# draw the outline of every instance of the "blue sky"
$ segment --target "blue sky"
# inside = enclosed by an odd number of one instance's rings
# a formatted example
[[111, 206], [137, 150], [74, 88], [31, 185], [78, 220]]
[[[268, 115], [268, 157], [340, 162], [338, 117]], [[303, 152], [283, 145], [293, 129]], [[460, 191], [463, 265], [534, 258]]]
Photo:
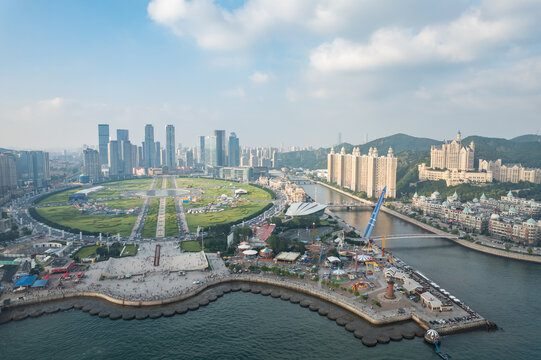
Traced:
[[304, 145], [327, 146], [334, 144], [340, 131], [345, 142], [361, 143], [367, 133], [370, 139], [400, 132], [439, 139], [452, 138], [459, 128], [465, 136], [473, 134], [508, 138], [541, 129], [541, 2], [532, 0], [451, 1], [415, 0], [409, 2], [354, 0], [221, 0], [38, 1], [8, 0], [0, 2], [0, 117], [0, 147], [47, 148], [68, 148], [97, 143], [97, 123], [110, 123], [112, 128], [128, 128], [133, 142], [142, 141], [144, 124], [154, 123], [158, 140], [164, 140], [166, 123], [177, 127], [177, 142], [195, 146], [196, 138], [218, 128], [236, 132], [243, 145]]

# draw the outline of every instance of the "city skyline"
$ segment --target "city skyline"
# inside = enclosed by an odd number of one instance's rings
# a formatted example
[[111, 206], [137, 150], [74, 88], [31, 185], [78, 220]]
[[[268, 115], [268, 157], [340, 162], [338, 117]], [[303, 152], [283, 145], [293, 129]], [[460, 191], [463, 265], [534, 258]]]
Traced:
[[0, 135], [1, 146], [34, 149], [74, 148], [94, 140], [88, 136], [96, 123], [107, 123], [115, 129], [134, 128], [131, 138], [141, 138], [144, 124], [151, 122], [160, 130], [168, 123], [183, 131], [179, 142], [193, 144], [198, 135], [222, 128], [232, 129], [250, 146], [333, 145], [341, 132], [344, 143], [361, 144], [367, 132], [371, 140], [399, 132], [441, 140], [459, 128], [465, 133], [507, 138], [539, 131], [537, 114], [541, 109], [541, 81], [539, 36], [541, 5], [534, 2], [472, 1], [434, 5], [424, 1], [404, 6], [383, 2], [370, 6], [360, 2], [291, 1], [287, 3], [255, 1], [186, 2], [181, 0], [144, 0], [97, 4], [78, 2], [35, 3], [29, 2], [9, 2], [0, 4], [0, 41], [3, 87], [0, 103], [0, 117], [5, 130]]

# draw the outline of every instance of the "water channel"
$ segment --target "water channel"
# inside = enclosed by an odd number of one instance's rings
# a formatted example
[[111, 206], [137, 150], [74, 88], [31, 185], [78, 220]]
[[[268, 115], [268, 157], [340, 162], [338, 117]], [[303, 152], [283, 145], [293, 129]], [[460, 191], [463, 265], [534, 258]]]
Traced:
[[[264, 359], [290, 358], [299, 359], [361, 359], [438, 359], [431, 347], [419, 338], [367, 348], [349, 332], [328, 319], [297, 305], [276, 299], [245, 293], [232, 293], [201, 309], [172, 317], [153, 320], [130, 321], [102, 319], [76, 310], [0, 325], [0, 359], [26, 359], [38, 357], [42, 359]], [[444, 337], [442, 347], [456, 359], [537, 359], [541, 353], [541, 343], [537, 338], [538, 324], [537, 319], [541, 311], [540, 265], [500, 258], [472, 251], [443, 239], [420, 238], [387, 241], [387, 246], [394, 254], [419, 270], [473, 308], [486, 318], [497, 323], [503, 329], [495, 332], [480, 331]], [[374, 235], [426, 233], [408, 223], [381, 213], [374, 231]], [[319, 185], [304, 185], [306, 192], [320, 202], [349, 203], [349, 198]], [[363, 230], [370, 215], [370, 210], [338, 213], [345, 221]]]

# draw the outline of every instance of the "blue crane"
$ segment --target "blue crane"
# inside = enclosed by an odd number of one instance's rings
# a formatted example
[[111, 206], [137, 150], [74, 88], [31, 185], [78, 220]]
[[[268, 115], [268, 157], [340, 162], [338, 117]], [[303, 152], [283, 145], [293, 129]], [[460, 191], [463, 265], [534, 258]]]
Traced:
[[382, 191], [378, 200], [371, 216], [368, 223], [362, 238], [366, 240], [370, 240], [369, 239], [375, 226], [378, 215], [386, 192], [386, 186], [385, 186]]

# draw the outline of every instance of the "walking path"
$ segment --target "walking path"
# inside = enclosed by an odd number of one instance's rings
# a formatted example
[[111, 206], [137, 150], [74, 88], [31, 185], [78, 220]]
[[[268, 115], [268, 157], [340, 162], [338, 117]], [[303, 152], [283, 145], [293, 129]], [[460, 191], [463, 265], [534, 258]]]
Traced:
[[[138, 217], [135, 223], [130, 236], [130, 241], [134, 238], [139, 234], [140, 234], [143, 228], [147, 213], [150, 202], [150, 198], [146, 198], [142, 206], [141, 207]], [[150, 187], [150, 190], [155, 189], [157, 181], [157, 178], [155, 177]]]
[[[166, 204], [167, 198], [163, 197], [160, 200], [159, 210], [158, 214], [156, 230], [156, 238], [161, 238], [165, 237], [165, 225], [166, 217], [165, 219], [166, 211]], [[167, 187], [167, 178], [163, 177], [162, 185], [162, 189], [166, 189]]]
[[[189, 232], [182, 203], [182, 199], [180, 197], [176, 197], [175, 200], [175, 206], [176, 210], [177, 222], [179, 230], [179, 234], [185, 233]], [[172, 178], [173, 189], [178, 189], [177, 181], [176, 180], [176, 176]]]

